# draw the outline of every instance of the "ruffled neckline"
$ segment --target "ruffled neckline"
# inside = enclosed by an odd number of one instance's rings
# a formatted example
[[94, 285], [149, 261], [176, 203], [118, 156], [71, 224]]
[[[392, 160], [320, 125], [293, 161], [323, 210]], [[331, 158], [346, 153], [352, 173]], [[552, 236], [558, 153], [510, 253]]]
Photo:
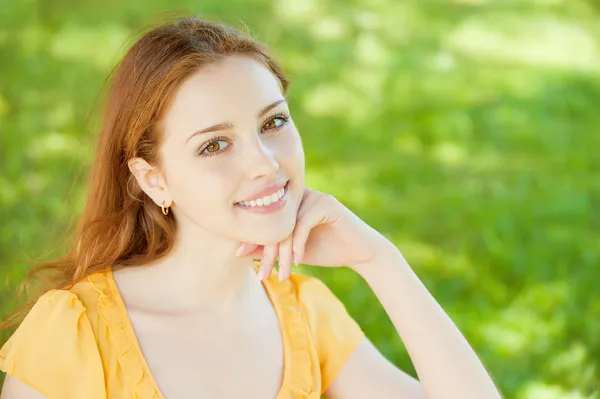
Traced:
[[[276, 273], [272, 273], [262, 284], [271, 302], [277, 316], [284, 347], [284, 369], [281, 387], [275, 399], [316, 399], [320, 397], [318, 392], [314, 392], [308, 333], [302, 308], [299, 303], [295, 284], [288, 280], [280, 282], [276, 277]], [[100, 316], [106, 324], [117, 353], [119, 363], [123, 370], [130, 378], [135, 396], [144, 399], [166, 399], [160, 391], [141, 350], [123, 300], [113, 275], [112, 267], [104, 271], [90, 275], [87, 279], [99, 293], [98, 306]], [[256, 264], [254, 270], [258, 269]]]

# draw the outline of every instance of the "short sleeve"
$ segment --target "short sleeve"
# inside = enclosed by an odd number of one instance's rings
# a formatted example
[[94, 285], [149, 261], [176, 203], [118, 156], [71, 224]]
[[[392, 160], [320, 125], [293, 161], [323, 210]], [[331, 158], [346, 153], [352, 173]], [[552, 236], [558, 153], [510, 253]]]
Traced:
[[314, 337], [320, 365], [322, 382], [321, 387], [321, 394], [326, 390], [342, 368], [350, 355], [364, 338], [364, 333], [360, 327], [347, 311], [344, 305], [324, 283], [315, 277], [300, 275], [293, 275], [297, 282], [299, 299], [305, 310], [313, 337]]
[[15, 332], [0, 350], [0, 370], [24, 383], [50, 399], [105, 399], [104, 375], [98, 347], [84, 306], [74, 293], [64, 290], [51, 290], [40, 297]]

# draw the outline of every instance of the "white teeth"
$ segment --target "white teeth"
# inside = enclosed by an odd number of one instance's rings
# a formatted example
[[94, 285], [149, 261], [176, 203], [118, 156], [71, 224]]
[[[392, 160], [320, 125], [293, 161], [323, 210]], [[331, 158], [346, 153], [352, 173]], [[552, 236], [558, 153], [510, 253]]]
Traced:
[[267, 206], [278, 201], [282, 198], [285, 193], [285, 189], [283, 188], [269, 196], [266, 196], [255, 200], [249, 201], [243, 201], [238, 204], [245, 206], [251, 207], [260, 206]]

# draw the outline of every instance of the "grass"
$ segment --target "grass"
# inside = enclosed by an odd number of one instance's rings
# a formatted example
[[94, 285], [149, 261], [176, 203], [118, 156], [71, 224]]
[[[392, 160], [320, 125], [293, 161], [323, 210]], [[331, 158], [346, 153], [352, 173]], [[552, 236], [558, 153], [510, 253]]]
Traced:
[[[307, 157], [307, 179], [310, 186], [331, 193], [396, 243], [421, 278], [476, 349], [507, 398], [599, 398], [600, 334], [598, 289], [600, 240], [600, 82], [600, 11], [596, 3], [581, 1], [451, 1], [333, 0], [223, 1], [179, 2], [176, 6], [250, 30], [271, 47], [290, 73], [292, 84], [289, 96], [294, 118], [303, 136]], [[56, 238], [82, 207], [85, 185], [78, 171], [87, 167], [92, 149], [88, 116], [106, 76], [123, 51], [126, 40], [172, 5], [167, 0], [80, 2], [30, 0], [10, 2], [0, 17], [0, 206], [4, 214], [0, 228], [0, 308], [3, 315], [15, 306], [14, 289], [27, 267], [22, 260], [65, 246]], [[363, 281], [347, 270], [306, 270], [326, 280], [379, 348], [398, 365], [414, 375], [410, 359], [380, 305]]]

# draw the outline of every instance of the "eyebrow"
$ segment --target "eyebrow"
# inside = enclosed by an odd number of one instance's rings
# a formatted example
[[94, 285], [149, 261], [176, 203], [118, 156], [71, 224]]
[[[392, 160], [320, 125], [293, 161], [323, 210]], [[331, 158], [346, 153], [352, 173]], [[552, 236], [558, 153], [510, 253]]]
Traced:
[[[223, 130], [229, 129], [233, 127], [233, 124], [229, 123], [221, 123], [213, 125], [195, 132], [186, 139], [186, 143], [193, 137], [201, 134]], [[258, 118], [262, 117], [271, 110], [277, 106], [282, 103], [286, 103], [286, 99], [280, 99], [270, 104], [265, 107], [258, 113]]]

